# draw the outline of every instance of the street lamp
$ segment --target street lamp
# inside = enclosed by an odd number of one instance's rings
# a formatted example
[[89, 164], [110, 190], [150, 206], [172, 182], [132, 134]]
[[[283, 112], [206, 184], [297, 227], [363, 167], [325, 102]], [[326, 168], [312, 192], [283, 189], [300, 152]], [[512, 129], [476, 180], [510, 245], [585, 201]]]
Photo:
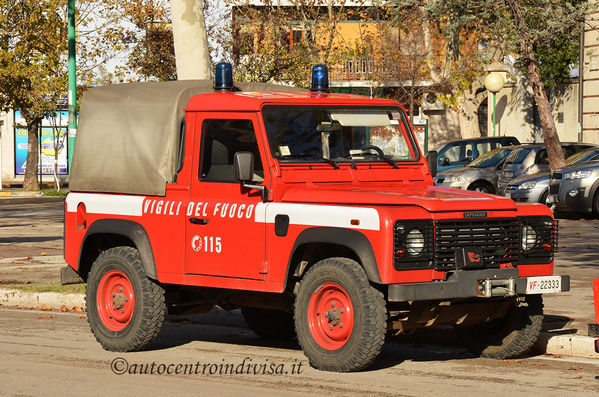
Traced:
[[505, 81], [503, 77], [500, 73], [496, 72], [491, 72], [485, 77], [484, 84], [487, 90], [493, 93], [493, 136], [495, 136], [496, 120], [496, 95], [504, 86]]

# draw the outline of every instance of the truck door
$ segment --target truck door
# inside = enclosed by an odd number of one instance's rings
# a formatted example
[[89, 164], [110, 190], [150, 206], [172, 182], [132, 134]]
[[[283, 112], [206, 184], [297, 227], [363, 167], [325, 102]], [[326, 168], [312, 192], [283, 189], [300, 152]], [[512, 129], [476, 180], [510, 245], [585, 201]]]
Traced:
[[190, 203], [187, 208], [186, 217], [186, 273], [191, 274], [219, 276], [252, 279], [262, 279], [261, 267], [265, 258], [265, 224], [255, 222], [255, 215], [258, 204], [262, 202], [260, 192], [254, 189], [244, 188], [239, 182], [235, 181], [233, 159], [237, 151], [248, 151], [254, 154], [255, 173], [253, 184], [265, 184], [270, 176], [263, 171], [265, 162], [259, 152], [260, 138], [256, 133], [258, 124], [254, 114], [211, 113], [207, 115], [199, 114], [196, 120], [196, 131], [202, 131], [195, 134], [194, 151], [194, 164], [191, 187]]

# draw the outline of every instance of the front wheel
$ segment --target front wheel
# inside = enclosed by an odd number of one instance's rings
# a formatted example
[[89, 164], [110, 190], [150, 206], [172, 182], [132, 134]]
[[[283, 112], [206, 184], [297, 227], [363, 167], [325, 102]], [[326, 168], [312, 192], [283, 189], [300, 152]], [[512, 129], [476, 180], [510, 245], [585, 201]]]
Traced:
[[370, 365], [380, 353], [386, 332], [387, 316], [385, 301], [382, 293], [371, 286], [362, 267], [356, 262], [347, 258], [329, 258], [316, 263], [305, 275], [301, 282], [295, 304], [295, 325], [299, 344], [313, 367], [323, 370], [342, 372], [355, 371], [363, 369]]
[[136, 351], [144, 349], [153, 341], [160, 331], [166, 312], [166, 308], [163, 288], [148, 278], [145, 273], [139, 253], [135, 248], [123, 246], [109, 249], [103, 252], [93, 264], [87, 280], [86, 293], [86, 301], [89, 324], [94, 335], [103, 348], [110, 351], [121, 352]]
[[482, 193], [495, 194], [495, 190], [490, 184], [483, 182], [476, 182], [474, 183], [468, 187], [468, 190], [474, 191]]
[[541, 330], [543, 319], [543, 303], [541, 295], [528, 295], [523, 302], [515, 303], [505, 317], [471, 327], [456, 327], [457, 334], [461, 341], [471, 352], [482, 357], [500, 359], [513, 358], [527, 353], [537, 341]]

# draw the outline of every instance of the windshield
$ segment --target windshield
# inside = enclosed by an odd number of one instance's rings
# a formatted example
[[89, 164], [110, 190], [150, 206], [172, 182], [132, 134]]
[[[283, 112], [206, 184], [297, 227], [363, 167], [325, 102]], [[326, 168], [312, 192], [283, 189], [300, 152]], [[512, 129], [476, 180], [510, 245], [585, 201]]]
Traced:
[[510, 164], [508, 163], [521, 164], [530, 152], [532, 150], [529, 148], [523, 148], [515, 150], [506, 158], [505, 163]]
[[595, 149], [588, 149], [575, 154], [571, 156], [566, 159], [566, 165], [570, 165], [586, 161], [595, 160], [599, 154], [599, 150]]
[[392, 162], [418, 160], [420, 155], [414, 141], [404, 113], [400, 108], [344, 108], [332, 107], [276, 106], [264, 106], [262, 112], [270, 149], [273, 156], [282, 162], [321, 162], [366, 161], [370, 162], [381, 161]]
[[484, 154], [473, 161], [468, 165], [469, 167], [484, 168], [493, 167], [498, 165], [513, 149], [509, 148], [498, 148]]

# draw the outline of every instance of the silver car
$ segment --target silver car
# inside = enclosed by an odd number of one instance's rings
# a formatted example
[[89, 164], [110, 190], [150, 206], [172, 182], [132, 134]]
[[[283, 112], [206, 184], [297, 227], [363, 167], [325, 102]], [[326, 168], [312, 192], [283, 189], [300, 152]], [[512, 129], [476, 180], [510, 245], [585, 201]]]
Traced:
[[599, 215], [599, 161], [594, 161], [581, 163], [554, 171], [551, 178], [550, 195], [548, 202], [556, 204], [557, 208], [579, 212], [594, 212]]
[[439, 186], [455, 188], [465, 190], [471, 190], [494, 194], [496, 191], [496, 185], [499, 173], [504, 159], [513, 151], [515, 146], [507, 146], [494, 149], [477, 158], [464, 167], [452, 169], [438, 173], [435, 179], [435, 185]]
[[[497, 183], [497, 192], [501, 195], [506, 195], [508, 183], [515, 178], [550, 171], [547, 151], [544, 144], [525, 145], [517, 147], [505, 160]], [[566, 158], [587, 149], [597, 147], [596, 145], [585, 143], [561, 143], [562, 149]]]
[[[511, 180], [508, 184], [505, 196], [517, 202], [523, 202], [546, 203], [549, 192], [549, 187], [551, 176], [550, 172], [545, 172], [527, 176], [519, 177]], [[565, 162], [568, 166], [588, 161], [599, 160], [599, 147], [582, 151], [569, 157]]]

